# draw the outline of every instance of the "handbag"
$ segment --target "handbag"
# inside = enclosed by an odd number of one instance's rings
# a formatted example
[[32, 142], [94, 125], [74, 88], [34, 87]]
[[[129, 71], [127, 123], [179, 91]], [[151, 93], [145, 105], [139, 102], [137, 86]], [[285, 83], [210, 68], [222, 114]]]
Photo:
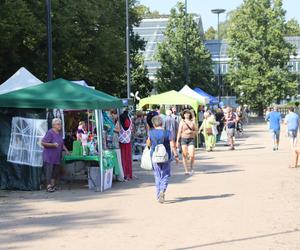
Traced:
[[146, 146], [144, 150], [143, 151], [143, 152], [141, 160], [141, 168], [147, 170], [152, 170], [152, 163], [150, 153], [150, 149]]
[[207, 135], [213, 135], [213, 131], [212, 128], [206, 128], [206, 131]]
[[225, 129], [225, 127], [222, 132], [220, 137], [220, 141], [222, 141], [227, 142], [228, 138], [227, 137], [227, 133]]

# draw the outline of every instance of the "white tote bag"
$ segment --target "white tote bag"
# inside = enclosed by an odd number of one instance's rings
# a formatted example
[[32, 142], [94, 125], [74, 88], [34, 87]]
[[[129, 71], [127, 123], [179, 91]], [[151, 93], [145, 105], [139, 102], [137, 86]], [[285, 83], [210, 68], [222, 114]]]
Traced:
[[226, 128], [224, 128], [221, 134], [220, 141], [222, 141], [227, 142], [228, 138], [227, 137], [227, 133], [225, 129]]
[[152, 170], [152, 162], [150, 154], [150, 149], [146, 146], [143, 152], [141, 160], [141, 168], [147, 170]]

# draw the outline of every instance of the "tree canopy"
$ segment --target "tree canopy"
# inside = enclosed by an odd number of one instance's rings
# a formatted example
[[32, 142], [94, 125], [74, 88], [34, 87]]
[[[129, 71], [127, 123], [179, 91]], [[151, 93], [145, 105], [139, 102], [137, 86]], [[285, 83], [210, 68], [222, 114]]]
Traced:
[[[52, 0], [52, 24], [53, 46], [53, 72], [54, 78], [61, 77], [68, 79], [84, 79], [89, 83], [104, 91], [121, 96], [126, 96], [124, 89], [126, 82], [126, 59], [125, 36], [126, 38], [125, 0], [113, 0], [109, 1], [103, 0]], [[4, 81], [14, 73], [19, 67], [24, 66], [44, 82], [47, 78], [47, 45], [46, 22], [46, 12], [45, 1], [22, 0], [18, 1], [0, 1], [0, 34], [1, 38], [0, 51], [0, 82]], [[131, 68], [133, 91], [141, 84], [147, 86], [142, 88], [145, 94], [152, 88], [147, 76], [147, 70], [143, 65], [140, 52], [144, 47], [144, 42], [132, 33], [132, 27], [138, 25], [142, 17], [137, 0], [130, 0], [130, 22], [131, 58], [132, 64]]]
[[228, 33], [229, 51], [229, 57], [231, 58], [230, 67], [228, 78], [238, 96], [239, 102], [249, 104], [261, 111], [265, 107], [270, 104], [284, 98], [288, 95], [292, 96], [296, 94], [296, 86], [293, 75], [288, 71], [288, 62], [290, 57], [295, 51], [292, 45], [285, 41], [284, 36], [287, 30], [287, 26], [285, 20], [285, 12], [282, 7], [282, 0], [245, 0], [238, 10], [232, 16]]
[[188, 84], [192, 87], [196, 86], [212, 93], [215, 89], [213, 83], [213, 76], [211, 55], [210, 54], [205, 47], [202, 39], [199, 33], [199, 29], [196, 22], [194, 20], [192, 15], [188, 14], [185, 19], [185, 8], [184, 4], [179, 2], [176, 7], [172, 9], [167, 26], [166, 30], [164, 34], [165, 38], [163, 42], [159, 44], [156, 57], [161, 64], [161, 68], [157, 71], [157, 81], [155, 85], [158, 92], [162, 92], [173, 89], [178, 90], [182, 88], [186, 83], [185, 61], [185, 55], [187, 54], [190, 84]]

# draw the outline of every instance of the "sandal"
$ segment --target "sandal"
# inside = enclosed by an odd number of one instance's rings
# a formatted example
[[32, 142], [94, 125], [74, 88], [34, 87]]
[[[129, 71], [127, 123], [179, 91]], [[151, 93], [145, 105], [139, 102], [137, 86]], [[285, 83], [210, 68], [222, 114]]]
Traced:
[[47, 189], [46, 191], [51, 193], [54, 192], [55, 192], [55, 188], [53, 188], [50, 184], [49, 186], [48, 184]]

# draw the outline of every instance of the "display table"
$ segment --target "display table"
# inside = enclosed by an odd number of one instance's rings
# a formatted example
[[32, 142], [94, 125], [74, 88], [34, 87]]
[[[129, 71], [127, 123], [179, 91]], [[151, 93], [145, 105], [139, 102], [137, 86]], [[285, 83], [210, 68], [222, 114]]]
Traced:
[[[120, 168], [116, 151], [114, 150], [110, 151], [106, 150], [103, 153], [103, 169], [105, 170], [113, 168], [114, 174], [118, 176], [121, 174]], [[86, 155], [87, 156], [70, 154], [71, 155], [65, 155], [63, 159], [66, 164], [66, 162], [77, 161], [85, 161], [89, 162], [91, 161], [95, 161], [99, 162], [100, 158], [100, 157], [96, 155], [92, 156]]]

